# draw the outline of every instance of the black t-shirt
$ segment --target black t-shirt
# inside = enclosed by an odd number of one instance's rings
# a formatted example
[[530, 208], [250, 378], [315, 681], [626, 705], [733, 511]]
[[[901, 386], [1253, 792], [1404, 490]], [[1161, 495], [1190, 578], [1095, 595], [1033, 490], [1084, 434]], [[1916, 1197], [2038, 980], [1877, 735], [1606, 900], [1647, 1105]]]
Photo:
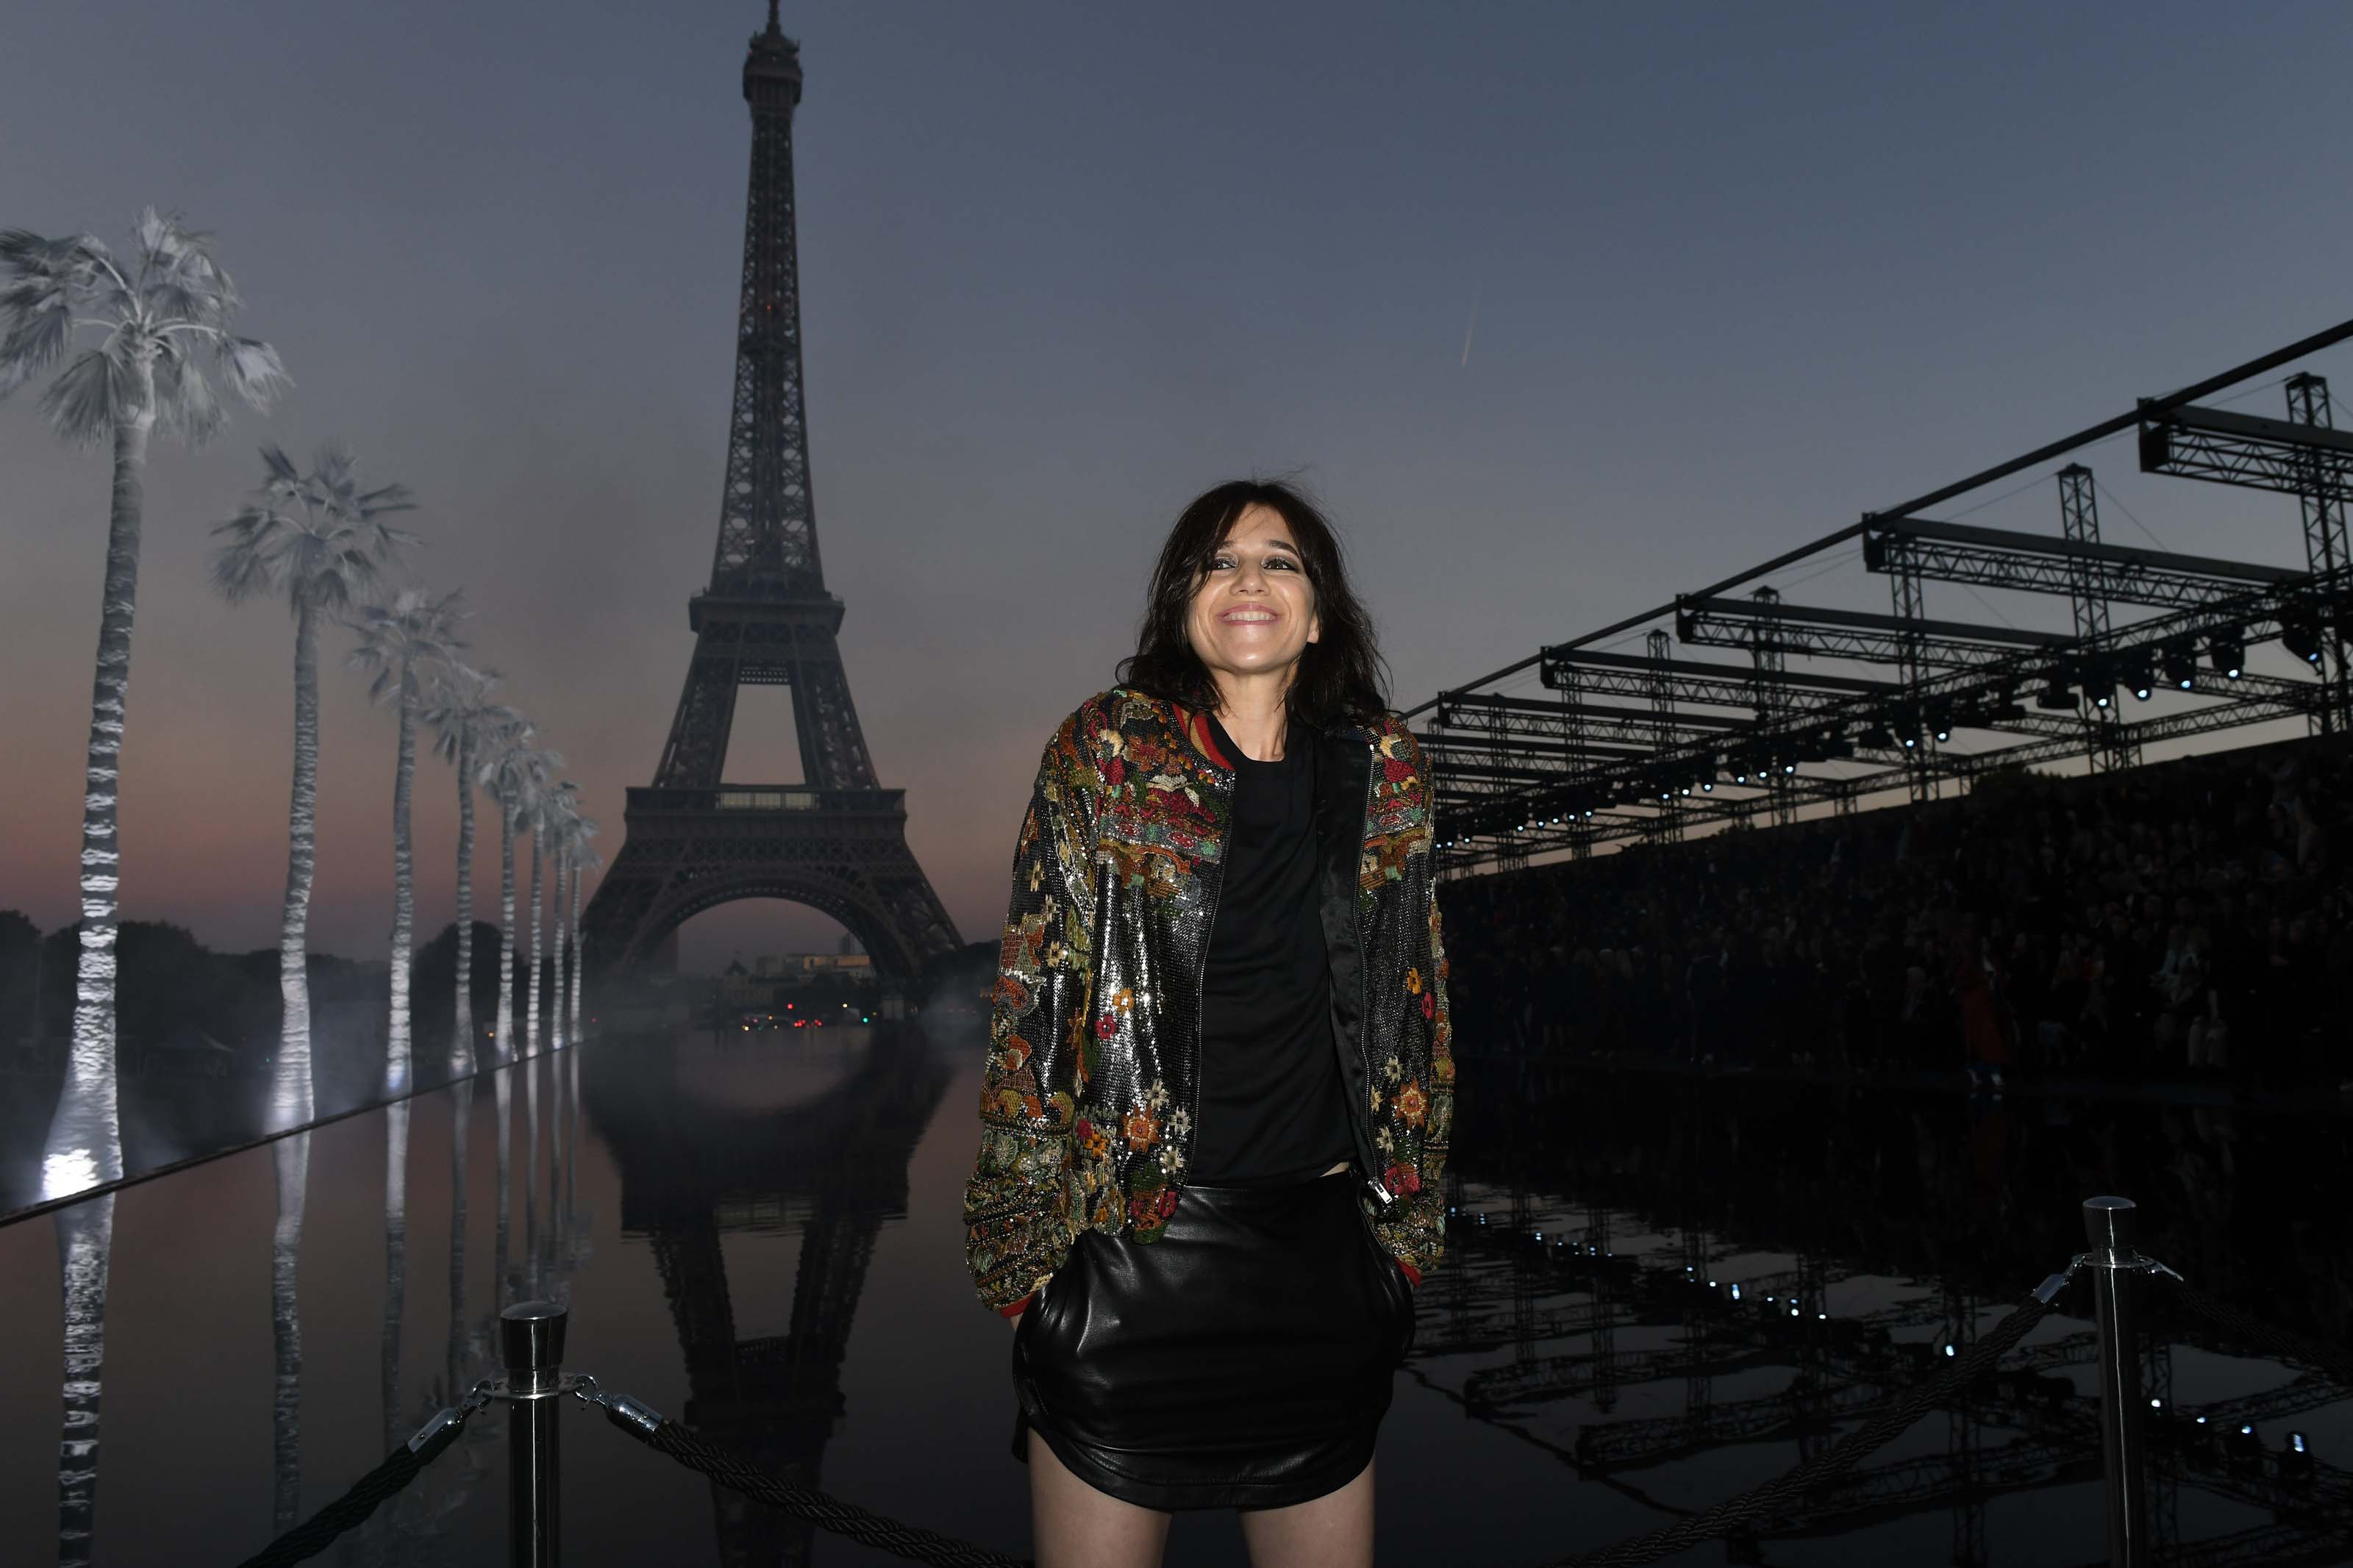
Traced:
[[1314, 828], [1315, 752], [1313, 736], [1294, 723], [1287, 732], [1282, 759], [1267, 763], [1249, 759], [1212, 715], [1208, 722], [1237, 773], [1224, 873], [1204, 969], [1199, 1115], [1188, 1179], [1210, 1184], [1240, 1185], [1308, 1179], [1351, 1155], [1351, 1142], [1333, 1027], [1328, 960], [1318, 903]]

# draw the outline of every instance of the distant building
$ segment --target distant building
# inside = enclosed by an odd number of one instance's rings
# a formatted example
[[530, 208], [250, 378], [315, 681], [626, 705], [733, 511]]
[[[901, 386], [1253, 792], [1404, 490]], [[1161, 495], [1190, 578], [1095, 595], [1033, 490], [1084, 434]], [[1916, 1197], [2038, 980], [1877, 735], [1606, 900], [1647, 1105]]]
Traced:
[[763, 956], [755, 961], [754, 973], [760, 978], [788, 986], [805, 984], [824, 976], [839, 976], [854, 982], [872, 975], [871, 957], [862, 952], [816, 953], [799, 952]]

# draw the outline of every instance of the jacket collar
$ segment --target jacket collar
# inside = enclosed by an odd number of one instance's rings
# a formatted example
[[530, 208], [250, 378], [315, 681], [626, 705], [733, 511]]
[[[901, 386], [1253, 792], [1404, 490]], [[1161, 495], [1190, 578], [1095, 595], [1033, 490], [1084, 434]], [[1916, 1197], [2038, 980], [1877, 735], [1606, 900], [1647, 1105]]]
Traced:
[[[1217, 743], [1214, 731], [1206, 713], [1171, 701], [1166, 704], [1177, 726], [1198, 754], [1225, 772], [1234, 772], [1234, 765]], [[1364, 745], [1376, 740], [1374, 733], [1361, 727], [1343, 722], [1323, 726], [1303, 719], [1296, 721], [1318, 744], [1339, 740], [1353, 741]]]

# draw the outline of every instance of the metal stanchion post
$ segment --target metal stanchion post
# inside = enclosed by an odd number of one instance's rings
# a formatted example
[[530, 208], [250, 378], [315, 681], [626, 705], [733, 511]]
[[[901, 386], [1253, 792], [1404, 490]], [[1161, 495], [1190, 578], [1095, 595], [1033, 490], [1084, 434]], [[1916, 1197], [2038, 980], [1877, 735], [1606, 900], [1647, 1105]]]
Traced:
[[501, 1311], [500, 1327], [510, 1412], [510, 1560], [514, 1568], [555, 1568], [560, 1553], [558, 1448], [562, 1359], [567, 1314], [565, 1309], [547, 1300], [517, 1303]]
[[2147, 1479], [2143, 1467], [2141, 1394], [2138, 1384], [2138, 1280], [2148, 1266], [2131, 1244], [2135, 1205], [2122, 1196], [2094, 1196], [2083, 1205], [2091, 1250], [2084, 1261], [2092, 1268], [2096, 1307], [2101, 1432], [2107, 1499], [2107, 1533], [2110, 1568], [2144, 1568], [2147, 1562]]

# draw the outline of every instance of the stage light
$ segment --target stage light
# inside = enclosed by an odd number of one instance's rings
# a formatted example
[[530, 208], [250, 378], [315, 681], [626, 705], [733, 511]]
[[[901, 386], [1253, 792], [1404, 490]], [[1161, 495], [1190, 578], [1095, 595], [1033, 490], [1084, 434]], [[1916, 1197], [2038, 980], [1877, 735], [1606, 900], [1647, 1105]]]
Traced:
[[2243, 671], [2244, 651], [2242, 632], [2234, 631], [2227, 636], [2217, 633], [2210, 641], [2210, 657], [2212, 667], [2232, 680], [2239, 680]]
[[2194, 645], [2187, 639], [2173, 639], [2165, 645], [2160, 658], [2165, 680], [2179, 690], [2189, 690], [2194, 688], [2196, 667]]
[[2299, 607], [2282, 616], [2281, 642], [2289, 651], [2311, 665], [2318, 666], [2321, 659], [2321, 648], [2316, 620], [2309, 607]]
[[1704, 793], [1711, 793], [1715, 785], [1712, 778], [1702, 781], [1700, 787]]

